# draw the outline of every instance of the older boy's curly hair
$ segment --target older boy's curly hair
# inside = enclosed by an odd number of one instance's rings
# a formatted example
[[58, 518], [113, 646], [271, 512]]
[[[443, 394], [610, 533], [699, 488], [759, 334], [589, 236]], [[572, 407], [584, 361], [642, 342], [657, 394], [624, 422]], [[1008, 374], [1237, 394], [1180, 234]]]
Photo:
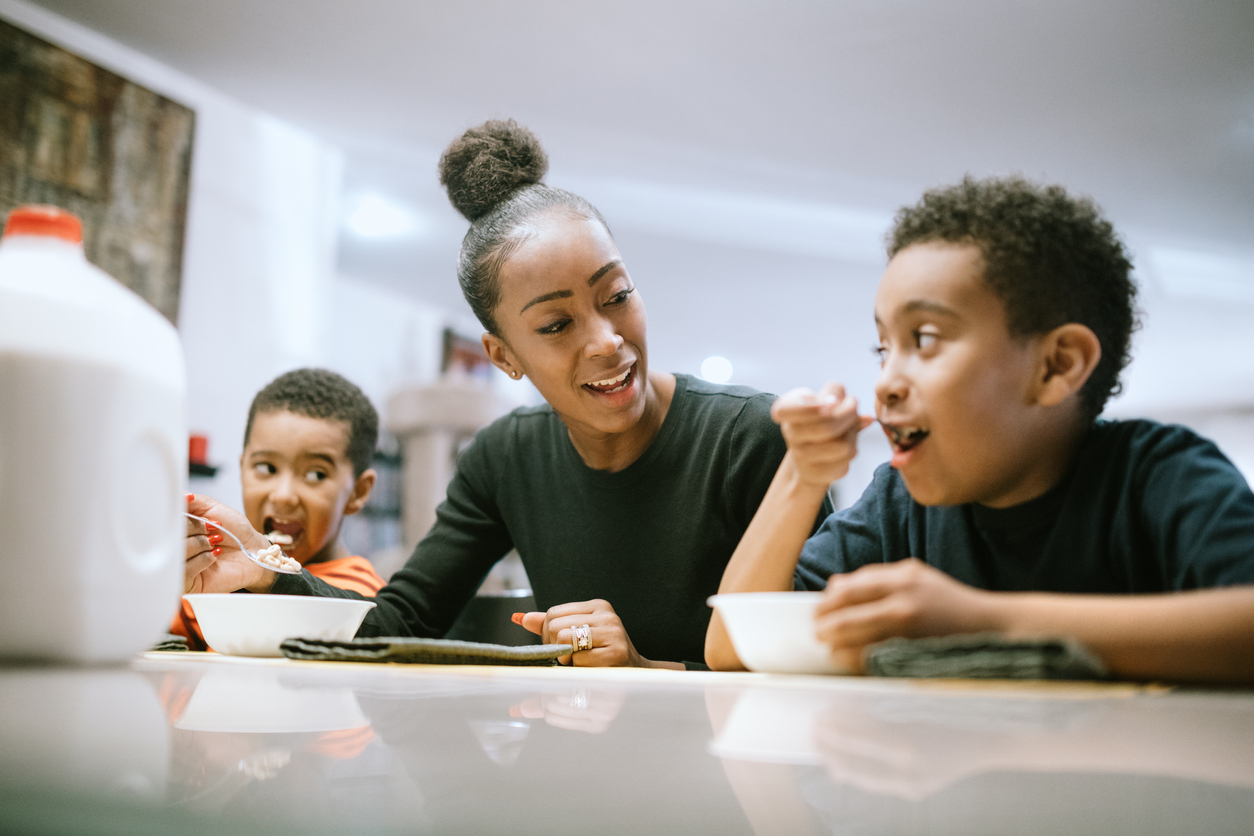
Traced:
[[276, 411], [287, 411], [313, 418], [346, 422], [349, 428], [346, 452], [354, 467], [354, 476], [360, 476], [370, 465], [376, 448], [378, 432], [378, 414], [369, 400], [359, 388], [342, 376], [326, 369], [302, 368], [282, 374], [264, 387], [255, 397], [249, 409], [243, 445], [248, 444], [255, 417], [260, 414]]
[[1080, 393], [1086, 420], [1097, 418], [1110, 396], [1120, 391], [1119, 375], [1130, 359], [1131, 334], [1139, 325], [1135, 307], [1137, 290], [1130, 274], [1133, 265], [1113, 228], [1090, 199], [1070, 197], [1060, 185], [1040, 186], [1020, 177], [976, 179], [968, 176], [958, 185], [927, 191], [917, 205], [900, 209], [888, 239], [889, 258], [912, 244], [936, 241], [971, 244], [981, 249], [985, 279], [1005, 303], [1011, 333], [1020, 336], [1042, 334], [1071, 321], [1090, 327], [1101, 342], [1102, 358]]

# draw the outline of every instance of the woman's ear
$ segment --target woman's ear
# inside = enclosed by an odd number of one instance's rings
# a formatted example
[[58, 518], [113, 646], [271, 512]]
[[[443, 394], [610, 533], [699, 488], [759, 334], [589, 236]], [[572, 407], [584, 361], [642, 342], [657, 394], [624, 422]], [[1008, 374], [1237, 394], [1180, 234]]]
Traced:
[[1101, 357], [1101, 342], [1091, 329], [1079, 323], [1067, 323], [1051, 331], [1042, 338], [1040, 343], [1042, 367], [1042, 372], [1038, 380], [1037, 402], [1044, 406], [1055, 406], [1081, 390], [1093, 372]]
[[374, 469], [368, 469], [355, 479], [352, 493], [344, 508], [345, 516], [358, 513], [367, 503], [378, 475]]
[[519, 367], [511, 349], [507, 343], [497, 335], [487, 332], [482, 335], [482, 343], [489, 360], [513, 379], [520, 379], [524, 372]]

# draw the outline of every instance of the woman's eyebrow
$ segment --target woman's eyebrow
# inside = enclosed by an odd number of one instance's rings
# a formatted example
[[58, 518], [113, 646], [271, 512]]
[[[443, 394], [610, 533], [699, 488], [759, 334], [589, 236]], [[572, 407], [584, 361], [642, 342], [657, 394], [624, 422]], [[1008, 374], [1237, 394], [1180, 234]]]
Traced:
[[622, 264], [622, 259], [614, 259], [603, 266], [587, 280], [588, 286], [592, 286], [609, 271]]
[[537, 296], [529, 302], [520, 310], [520, 314], [524, 312], [529, 308], [534, 305], [555, 299], [571, 297], [575, 294], [569, 290], [558, 290]]
[[[538, 296], [528, 302], [520, 311], [520, 315], [533, 305], [560, 298], [568, 298], [573, 296], [573, 292], [569, 290], [558, 290]], [[616, 267], [622, 264], [622, 259], [614, 259], [599, 268], [588, 280], [588, 286], [592, 286], [602, 277]]]

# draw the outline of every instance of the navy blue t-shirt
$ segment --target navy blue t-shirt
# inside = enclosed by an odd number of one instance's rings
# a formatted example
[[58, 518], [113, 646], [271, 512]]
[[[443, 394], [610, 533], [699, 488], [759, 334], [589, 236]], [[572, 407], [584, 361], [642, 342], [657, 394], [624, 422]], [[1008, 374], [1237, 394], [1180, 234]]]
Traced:
[[1243, 477], [1215, 445], [1184, 427], [1139, 421], [1097, 421], [1083, 440], [1071, 472], [1044, 496], [1001, 510], [976, 504], [926, 507], [912, 500], [899, 473], [886, 464], [878, 469], [870, 486], [856, 505], [831, 515], [803, 547], [795, 579], [797, 589], [822, 589], [831, 574], [852, 571], [864, 565], [916, 557], [971, 586], [988, 590], [1075, 593], [1156, 593], [1254, 583], [1254, 496]]

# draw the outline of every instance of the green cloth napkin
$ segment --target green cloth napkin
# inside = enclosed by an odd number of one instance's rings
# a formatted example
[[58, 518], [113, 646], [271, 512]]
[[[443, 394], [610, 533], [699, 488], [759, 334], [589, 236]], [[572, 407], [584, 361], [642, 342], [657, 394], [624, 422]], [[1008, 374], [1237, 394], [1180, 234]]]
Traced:
[[1107, 678], [1108, 674], [1102, 662], [1088, 649], [1073, 640], [1050, 638], [1030, 640], [1010, 639], [995, 632], [917, 639], [895, 638], [869, 646], [864, 655], [867, 674], [873, 676], [931, 678], [1093, 680]]
[[441, 639], [381, 637], [356, 639], [345, 641], [293, 638], [283, 641], [279, 647], [286, 657], [301, 660], [404, 663], [410, 664], [471, 665], [512, 665], [551, 666], [557, 664], [557, 658], [572, 653], [571, 644], [512, 646]]

